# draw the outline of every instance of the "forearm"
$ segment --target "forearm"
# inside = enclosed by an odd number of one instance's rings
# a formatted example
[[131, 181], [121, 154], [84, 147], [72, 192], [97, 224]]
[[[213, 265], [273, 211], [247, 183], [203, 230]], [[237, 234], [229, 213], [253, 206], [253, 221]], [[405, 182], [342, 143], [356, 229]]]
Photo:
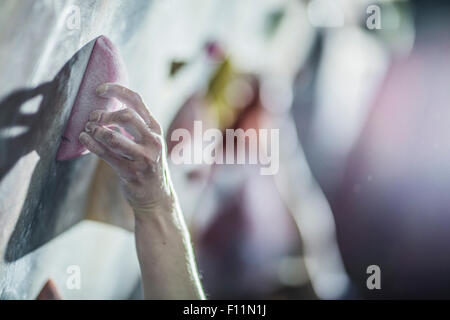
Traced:
[[137, 252], [140, 263], [145, 299], [203, 299], [204, 295], [199, 280], [189, 235], [179, 208], [174, 199], [171, 203], [135, 210], [136, 217], [135, 230]]

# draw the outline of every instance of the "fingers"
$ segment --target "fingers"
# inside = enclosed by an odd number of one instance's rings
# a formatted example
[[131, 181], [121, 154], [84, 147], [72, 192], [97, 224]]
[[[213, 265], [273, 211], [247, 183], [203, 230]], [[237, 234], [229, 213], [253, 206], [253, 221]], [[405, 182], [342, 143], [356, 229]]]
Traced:
[[[107, 83], [98, 87], [97, 92], [104, 98], [116, 98], [130, 107], [113, 112], [102, 110], [96, 110], [91, 113], [84, 132], [80, 134], [79, 140], [87, 149], [101, 158], [113, 167], [126, 187], [125, 192], [132, 198], [140, 198], [136, 195], [148, 194], [148, 181], [156, 177], [162, 177], [164, 160], [162, 156], [165, 149], [161, 128], [158, 123], [150, 114], [138, 94], [124, 87], [114, 84]], [[123, 131], [117, 132], [109, 127], [116, 126]]]
[[106, 83], [101, 85], [97, 89], [97, 94], [102, 97], [109, 98], [116, 98], [127, 106], [135, 110], [142, 118], [147, 125], [154, 131], [158, 134], [161, 134], [162, 132], [161, 128], [158, 123], [151, 115], [147, 108], [143, 102], [139, 94], [127, 88], [117, 84], [111, 83]]
[[163, 151], [164, 145], [163, 137], [162, 136], [152, 132], [150, 132], [150, 134], [147, 138], [147, 144], [150, 148], [147, 148], [147, 154], [146, 152], [148, 159], [149, 159], [154, 162], [159, 162], [161, 155]]
[[104, 160], [115, 169], [121, 178], [127, 181], [132, 181], [136, 179], [136, 172], [142, 170], [149, 169], [154, 170], [152, 167], [160, 161], [162, 150], [162, 137], [151, 132], [153, 146], [146, 149], [136, 144], [132, 141], [109, 129], [97, 126], [96, 129], [92, 127], [88, 128], [89, 132], [82, 132], [79, 138], [80, 142], [90, 151]]
[[109, 112], [101, 110], [97, 110], [93, 111], [90, 115], [88, 124], [90, 125], [91, 122], [102, 126], [117, 125], [123, 128], [135, 138], [135, 141], [140, 142], [150, 135], [150, 130], [142, 118], [133, 110], [133, 109], [128, 108], [113, 112]]
[[91, 152], [95, 154], [108, 163], [114, 168], [118, 168], [119, 164], [117, 160], [115, 155], [110, 152], [103, 146], [87, 133], [86, 132], [82, 132], [79, 137], [80, 142]]
[[108, 128], [104, 127], [92, 122], [87, 122], [85, 129], [88, 134], [97, 141], [101, 143], [101, 147], [105, 148], [113, 152], [117, 155], [129, 160], [134, 160], [141, 155], [141, 146], [117, 132]]

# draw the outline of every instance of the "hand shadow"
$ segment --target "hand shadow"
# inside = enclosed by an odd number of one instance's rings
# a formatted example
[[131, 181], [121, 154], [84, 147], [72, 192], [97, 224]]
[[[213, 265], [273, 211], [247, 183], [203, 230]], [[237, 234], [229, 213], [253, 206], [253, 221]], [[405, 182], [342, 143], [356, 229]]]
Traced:
[[[51, 82], [44, 83], [33, 89], [22, 89], [12, 93], [0, 102], [0, 132], [4, 133], [18, 126], [27, 130], [16, 136], [4, 134], [0, 136], [0, 185], [4, 182], [4, 178], [21, 158], [31, 152], [36, 151], [39, 156], [39, 160], [34, 169], [25, 200], [15, 227], [8, 242], [4, 258], [8, 263], [17, 260], [41, 246], [56, 236], [83, 219], [84, 204], [90, 179], [90, 174], [93, 170], [96, 162], [95, 158], [88, 155], [69, 161], [60, 162], [55, 160], [56, 154], [64, 128], [74, 102], [95, 41], [94, 39], [74, 54]], [[43, 96], [37, 112], [24, 114], [20, 108], [28, 101], [39, 96]], [[15, 179], [7, 179], [17, 184], [29, 182]], [[6, 188], [14, 188], [14, 184], [10, 182]], [[7, 213], [0, 211], [0, 218]], [[1, 206], [2, 210], [10, 210]]]

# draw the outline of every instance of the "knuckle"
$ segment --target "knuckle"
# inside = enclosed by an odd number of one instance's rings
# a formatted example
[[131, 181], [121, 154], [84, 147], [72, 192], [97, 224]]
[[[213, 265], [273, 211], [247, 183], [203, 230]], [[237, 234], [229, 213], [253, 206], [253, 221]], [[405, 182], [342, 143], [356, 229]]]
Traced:
[[139, 165], [139, 169], [140, 171], [149, 172], [154, 172], [158, 166], [159, 154], [158, 152], [153, 152], [150, 150], [144, 151], [141, 157], [141, 160], [138, 165]]
[[153, 162], [153, 158], [152, 158], [150, 153], [146, 151], [147, 152], [142, 152], [141, 157], [146, 164], [149, 164]]
[[161, 152], [163, 148], [163, 145], [160, 139], [156, 140], [155, 144], [156, 150], [158, 153], [162, 153]]
[[127, 108], [120, 112], [118, 116], [120, 122], [130, 122], [132, 119], [133, 115], [131, 111]]
[[95, 151], [95, 145], [91, 142], [93, 141], [85, 141], [85, 144], [88, 150], [89, 149], [91, 151]]
[[94, 153], [100, 156], [102, 156], [105, 152], [102, 148], [98, 147], [98, 146], [93, 140], [86, 138], [84, 138], [84, 141], [83, 141], [88, 150], [89, 150]]
[[111, 145], [109, 146], [113, 147], [117, 146], [117, 140], [113, 132], [109, 131], [104, 131], [103, 138], [106, 144]]
[[130, 90], [129, 92], [129, 96], [131, 100], [132, 100], [135, 105], [143, 104], [143, 100], [141, 96], [136, 92]]
[[138, 93], [133, 91], [131, 94], [133, 98], [136, 102], [141, 103], [142, 101], [142, 97]]
[[112, 136], [109, 141], [109, 146], [113, 148], [118, 148], [120, 146], [120, 142], [117, 140], [115, 136]]
[[117, 90], [120, 95], [127, 95], [129, 91], [130, 90], [123, 86], [118, 85], [120, 86], [116, 86]]
[[164, 143], [162, 137], [158, 135], [153, 135], [153, 141], [152, 141], [154, 146], [156, 150], [161, 151], [163, 149]]
[[91, 147], [93, 152], [99, 156], [101, 156], [105, 155], [106, 152], [105, 151], [103, 148], [99, 148], [96, 144], [95, 146], [92, 142]]
[[144, 171], [144, 172], [148, 170], [148, 168], [152, 166], [152, 165], [148, 159], [145, 158], [140, 161], [136, 163], [136, 167], [138, 171]]
[[101, 132], [100, 134], [99, 127], [97, 126], [93, 126], [92, 128], [91, 126], [92, 134], [95, 138], [100, 138]]
[[100, 110], [95, 110], [91, 112], [89, 116], [89, 121], [95, 122], [94, 121], [100, 122], [102, 117], [103, 112]]

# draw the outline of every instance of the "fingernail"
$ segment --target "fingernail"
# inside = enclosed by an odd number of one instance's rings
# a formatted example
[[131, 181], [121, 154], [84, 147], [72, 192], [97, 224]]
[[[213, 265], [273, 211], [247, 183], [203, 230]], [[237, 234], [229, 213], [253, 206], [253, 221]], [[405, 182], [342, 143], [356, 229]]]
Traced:
[[97, 87], [96, 92], [97, 94], [101, 96], [104, 95], [108, 88], [108, 84], [104, 83], [106, 84], [102, 84]]
[[95, 124], [91, 122], [87, 122], [85, 126], [85, 131], [88, 132], [88, 133], [93, 131], [96, 125]]
[[100, 121], [101, 111], [97, 110], [92, 112], [91, 112], [89, 116], [89, 121], [96, 122]]
[[86, 138], [87, 134], [88, 133], [82, 132], [81, 132], [81, 134], [79, 136], [79, 140], [83, 145]]

